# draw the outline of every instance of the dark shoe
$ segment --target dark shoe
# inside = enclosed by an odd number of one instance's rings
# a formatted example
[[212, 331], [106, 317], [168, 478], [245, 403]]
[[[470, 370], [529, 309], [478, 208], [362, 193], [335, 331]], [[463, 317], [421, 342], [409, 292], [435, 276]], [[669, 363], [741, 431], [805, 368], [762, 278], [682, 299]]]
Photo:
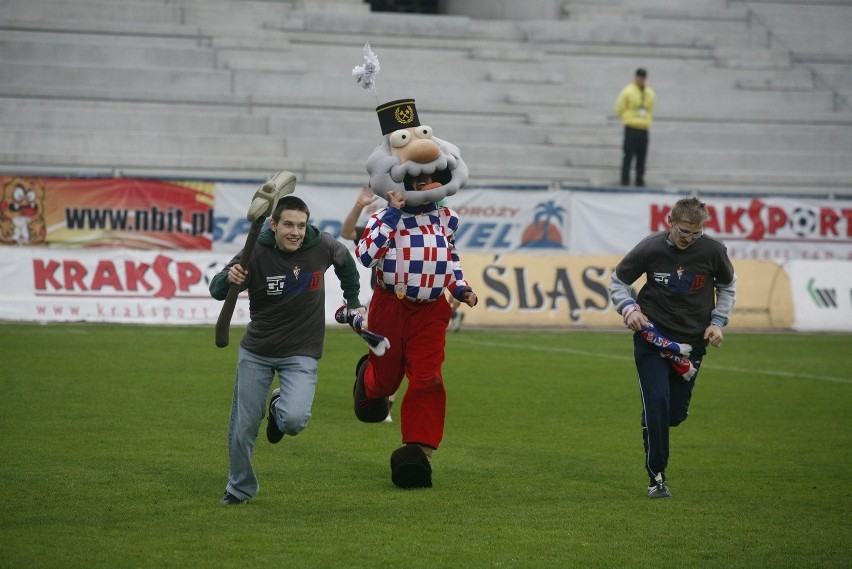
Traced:
[[220, 500], [219, 503], [226, 506], [233, 505], [238, 505], [243, 504], [248, 500], [243, 500], [238, 498], [232, 494], [226, 491]]
[[375, 399], [370, 399], [366, 397], [366, 389], [364, 383], [364, 376], [368, 363], [368, 355], [364, 355], [356, 365], [355, 372], [356, 378], [353, 390], [354, 407], [355, 415], [360, 421], [370, 423], [377, 423], [384, 422], [388, 416], [390, 411], [390, 406], [388, 397], [384, 397]]
[[393, 452], [390, 459], [393, 483], [397, 486], [404, 489], [415, 488], [432, 488], [431, 475], [432, 471], [430, 462], [423, 449], [419, 445], [410, 444], [402, 447]]
[[672, 495], [668, 487], [663, 473], [658, 473], [656, 477], [649, 480], [648, 493], [649, 498], [655, 499], [660, 498], [670, 498]]
[[637, 180], [636, 185], [638, 187], [644, 187], [645, 185], [645, 184], [644, 180]]
[[266, 433], [268, 441], [273, 444], [279, 443], [285, 434], [279, 429], [273, 414], [273, 407], [275, 403], [280, 397], [280, 388], [276, 388], [272, 393], [272, 397], [268, 407], [268, 417]]

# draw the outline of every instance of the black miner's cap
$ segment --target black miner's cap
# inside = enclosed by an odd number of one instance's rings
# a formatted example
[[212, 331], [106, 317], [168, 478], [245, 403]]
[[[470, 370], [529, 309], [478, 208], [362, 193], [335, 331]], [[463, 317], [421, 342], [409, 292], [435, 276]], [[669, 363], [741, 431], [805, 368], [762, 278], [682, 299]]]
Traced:
[[420, 126], [414, 99], [402, 99], [389, 102], [379, 105], [376, 109], [383, 135], [389, 134], [399, 129]]

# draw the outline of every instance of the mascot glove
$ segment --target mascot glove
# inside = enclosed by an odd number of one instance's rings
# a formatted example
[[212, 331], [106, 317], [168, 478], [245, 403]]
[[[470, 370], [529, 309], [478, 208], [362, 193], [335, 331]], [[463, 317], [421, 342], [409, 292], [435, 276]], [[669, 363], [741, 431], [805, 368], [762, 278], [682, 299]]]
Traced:
[[452, 294], [455, 299], [461, 302], [465, 302], [465, 294], [468, 292], [472, 292], [472, 288], [468, 286], [458, 286], [453, 290]]

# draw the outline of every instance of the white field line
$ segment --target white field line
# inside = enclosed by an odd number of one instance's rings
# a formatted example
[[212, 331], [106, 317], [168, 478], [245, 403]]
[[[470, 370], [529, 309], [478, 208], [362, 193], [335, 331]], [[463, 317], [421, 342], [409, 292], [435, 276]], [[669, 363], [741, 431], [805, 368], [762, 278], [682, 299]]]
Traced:
[[[536, 351], [567, 354], [613, 360], [626, 361], [633, 361], [633, 357], [602, 352], [594, 352], [570, 348], [542, 346], [529, 344], [494, 342], [475, 340], [461, 336], [454, 336], [451, 342], [462, 342], [474, 345], [530, 351]], [[728, 372], [764, 376], [821, 381], [848, 384], [852, 384], [852, 378], [830, 376], [757, 368], [752, 369], [712, 364], [712, 369]]]

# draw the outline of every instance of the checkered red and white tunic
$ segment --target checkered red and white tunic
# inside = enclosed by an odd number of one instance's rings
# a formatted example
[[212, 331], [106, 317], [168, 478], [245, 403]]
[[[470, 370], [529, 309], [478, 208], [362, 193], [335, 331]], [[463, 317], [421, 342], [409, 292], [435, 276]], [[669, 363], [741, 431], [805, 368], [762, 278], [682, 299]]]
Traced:
[[383, 208], [372, 215], [356, 248], [355, 255], [365, 267], [375, 266], [378, 285], [393, 293], [398, 282], [406, 285], [405, 297], [409, 300], [423, 302], [439, 299], [445, 287], [452, 293], [458, 286], [467, 287], [454, 243], [453, 236], [459, 224], [458, 214], [449, 208], [432, 204], [415, 208]]

